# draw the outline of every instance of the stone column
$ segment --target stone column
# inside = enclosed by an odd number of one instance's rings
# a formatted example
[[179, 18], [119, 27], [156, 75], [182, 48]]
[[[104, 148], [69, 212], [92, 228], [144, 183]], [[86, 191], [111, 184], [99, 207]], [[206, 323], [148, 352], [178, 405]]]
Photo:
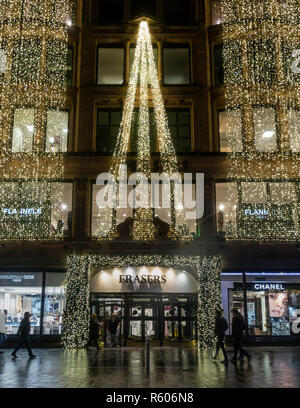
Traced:
[[204, 214], [201, 221], [201, 227], [200, 236], [201, 240], [206, 241], [214, 241], [217, 233], [216, 230], [215, 204], [214, 180], [214, 178], [208, 177], [205, 176], [204, 183], [205, 183], [204, 188]]
[[76, 177], [74, 180], [74, 191], [73, 214], [73, 237], [76, 239], [86, 240], [89, 234], [88, 235], [89, 226], [88, 222], [90, 213], [89, 208], [89, 193], [88, 178], [80, 178]]

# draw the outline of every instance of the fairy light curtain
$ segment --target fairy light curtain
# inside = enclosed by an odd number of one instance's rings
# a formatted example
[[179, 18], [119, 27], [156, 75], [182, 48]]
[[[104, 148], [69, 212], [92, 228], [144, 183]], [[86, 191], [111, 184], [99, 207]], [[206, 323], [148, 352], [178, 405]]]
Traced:
[[[163, 172], [169, 175], [178, 172], [178, 168], [176, 154], [168, 126], [166, 114], [157, 74], [151, 39], [147, 22], [141, 21], [139, 28], [138, 35], [128, 88], [123, 110], [122, 119], [112, 160], [110, 171], [118, 181], [120, 166], [126, 164], [131, 129], [133, 118], [134, 104], [137, 97], [139, 101], [137, 149], [137, 171], [146, 175], [148, 192], [150, 197], [151, 156], [149, 118], [149, 100], [153, 102], [156, 126], [156, 131]], [[148, 202], [146, 196], [136, 193], [136, 197], [139, 201], [140, 205], [134, 212], [132, 235], [133, 240], [155, 240], [156, 232], [153, 217], [153, 208], [147, 208]], [[113, 239], [117, 236], [116, 227], [116, 209], [107, 208], [99, 209], [97, 233], [98, 238]], [[185, 239], [191, 239], [191, 234], [186, 227], [181, 234], [176, 225], [176, 209], [174, 205], [177, 190], [171, 182], [170, 197], [170, 215], [171, 223], [169, 237], [175, 239], [180, 238]], [[139, 95], [137, 96], [138, 80], [139, 82]], [[119, 182], [116, 189], [118, 195]], [[151, 89], [151, 100], [149, 93]]]
[[[221, 7], [223, 26], [223, 52], [226, 114], [226, 130], [230, 152], [228, 160], [228, 177], [229, 184], [227, 202], [225, 207], [227, 239], [246, 239], [263, 241], [274, 240], [284, 240], [291, 241], [299, 239], [299, 165], [300, 143], [300, 76], [292, 67], [296, 65], [295, 56], [300, 47], [300, 17], [298, 0], [228, 0], [221, 0]], [[239, 197], [233, 206], [232, 197]]]
[[[0, 161], [0, 236], [1, 240], [10, 240], [61, 239], [63, 232], [62, 224], [63, 170], [63, 158], [61, 153], [54, 153], [46, 139], [47, 119], [49, 112], [61, 111], [65, 107], [67, 62], [67, 29], [72, 20], [72, 11], [69, 0], [1, 0], [0, 5]], [[62, 125], [54, 122], [56, 116], [60, 121], [60, 115], [52, 114], [52, 133]]]

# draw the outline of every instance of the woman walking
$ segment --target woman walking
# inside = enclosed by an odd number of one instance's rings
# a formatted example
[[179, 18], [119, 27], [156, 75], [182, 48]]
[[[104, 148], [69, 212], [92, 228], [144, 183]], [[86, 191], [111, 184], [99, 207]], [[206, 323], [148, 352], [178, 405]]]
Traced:
[[217, 310], [216, 312], [215, 331], [215, 335], [217, 336], [216, 353], [214, 359], [216, 359], [219, 351], [221, 347], [224, 356], [224, 360], [220, 362], [226, 365], [228, 364], [228, 358], [224, 343], [225, 333], [228, 328], [228, 324], [225, 318], [224, 318], [221, 310]]

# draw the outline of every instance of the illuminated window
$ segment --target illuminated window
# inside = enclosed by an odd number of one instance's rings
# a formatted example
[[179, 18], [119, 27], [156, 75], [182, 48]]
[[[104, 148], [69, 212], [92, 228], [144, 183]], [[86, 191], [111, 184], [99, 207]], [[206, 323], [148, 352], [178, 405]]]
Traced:
[[243, 150], [242, 137], [242, 123], [241, 112], [238, 108], [234, 110], [224, 111], [219, 111], [219, 134], [220, 152], [240, 152]]
[[[91, 236], [105, 237], [112, 227], [112, 209], [108, 208], [99, 208], [96, 200], [97, 194], [104, 186], [93, 184], [92, 187], [92, 206], [91, 229]], [[133, 218], [133, 210], [128, 203], [127, 208], [117, 208], [116, 213], [116, 222], [117, 226], [123, 223], [123, 229], [121, 225], [121, 234], [125, 234], [125, 237], [129, 231], [129, 227], [130, 226], [126, 227], [126, 223], [130, 224], [129, 218]], [[133, 186], [127, 186], [128, 195], [131, 191]]]
[[72, 230], [72, 221], [73, 199], [73, 182], [66, 182], [60, 183], [52, 182], [51, 185], [51, 235], [55, 234], [58, 229], [62, 228], [64, 236], [71, 236]]
[[296, 110], [290, 109], [288, 111], [288, 120], [289, 130], [290, 146], [292, 152], [300, 152], [300, 110]]
[[[170, 197], [168, 194], [168, 190], [165, 190], [161, 184], [152, 190], [153, 197], [153, 201], [159, 204], [159, 208], [155, 208], [155, 216], [160, 218], [164, 222], [170, 225], [171, 221], [170, 204]], [[192, 233], [196, 236], [200, 236], [200, 220], [194, 219], [190, 219], [186, 216], [187, 212], [191, 212], [195, 209], [190, 209], [185, 205], [184, 198], [184, 191], [182, 188], [182, 203], [175, 204], [176, 212], [176, 225], [180, 230], [185, 224], [188, 228], [190, 233]], [[195, 200], [195, 185], [194, 183], [190, 186], [192, 191], [192, 200]], [[160, 195], [157, 197], [155, 196], [156, 192]], [[168, 208], [163, 208], [166, 207], [168, 203]]]
[[13, 129], [12, 148], [12, 153], [21, 152], [28, 152], [32, 151], [34, 130], [34, 109], [28, 108], [20, 108], [15, 110], [14, 115]]
[[1, 79], [4, 75], [6, 71], [6, 52], [5, 50], [0, 48], [0, 81]]
[[25, 312], [30, 312], [30, 334], [40, 334], [40, 328], [41, 307], [42, 293], [42, 273], [36, 272], [17, 273], [11, 272], [0, 272], [0, 310], [7, 309], [6, 324], [6, 330], [7, 334], [16, 335]]
[[66, 273], [55, 273], [51, 272], [46, 274], [46, 283], [45, 292], [44, 307], [43, 330], [43, 334], [50, 335], [60, 335], [62, 332], [62, 326], [63, 314], [65, 306], [65, 292], [66, 288], [65, 285]]
[[46, 142], [46, 151], [55, 153], [58, 152], [67, 152], [68, 141], [69, 111], [49, 110], [47, 112], [47, 119]]
[[212, 18], [211, 24], [214, 25], [222, 24], [223, 22], [221, 10], [221, 0], [212, 0], [211, 3], [211, 20]]
[[253, 109], [254, 132], [255, 138], [255, 145], [256, 151], [261, 152], [275, 152], [277, 149], [277, 140], [276, 117], [275, 108], [258, 107]]
[[187, 46], [172, 44], [166, 44], [163, 50], [164, 81], [164, 84], [169, 85], [185, 85], [190, 83], [190, 76], [189, 47]]
[[103, 85], [123, 85], [124, 56], [124, 48], [106, 48], [98, 47], [98, 70], [97, 83]]
[[237, 184], [233, 182], [226, 182], [222, 183], [215, 183], [216, 197], [216, 220], [217, 230], [220, 235], [225, 234], [226, 231], [232, 232], [232, 231], [236, 226], [236, 212], [238, 201], [238, 197]]

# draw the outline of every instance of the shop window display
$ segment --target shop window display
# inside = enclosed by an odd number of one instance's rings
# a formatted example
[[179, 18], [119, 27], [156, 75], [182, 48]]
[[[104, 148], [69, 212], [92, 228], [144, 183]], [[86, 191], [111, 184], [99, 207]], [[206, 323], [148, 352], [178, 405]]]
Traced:
[[54, 335], [61, 335], [62, 326], [63, 312], [65, 304], [65, 273], [47, 273], [46, 278], [45, 298], [44, 305], [43, 334]]
[[[254, 283], [246, 285], [251, 290], [247, 290], [247, 309], [248, 319], [249, 335], [266, 336], [288, 336], [293, 335], [292, 324], [297, 318], [297, 312], [300, 308], [300, 291], [297, 287], [297, 284], [277, 284], [282, 290], [253, 290]], [[235, 289], [229, 289], [229, 309], [235, 308], [239, 309], [242, 315], [245, 315], [244, 310], [244, 303], [242, 287], [242, 283], [235, 283]]]
[[42, 293], [42, 273], [18, 273], [0, 272], [0, 309], [7, 309], [6, 326], [7, 334], [16, 334], [18, 330], [21, 321], [26, 311], [30, 313], [31, 329], [30, 334], [39, 334], [40, 330], [41, 307]]

